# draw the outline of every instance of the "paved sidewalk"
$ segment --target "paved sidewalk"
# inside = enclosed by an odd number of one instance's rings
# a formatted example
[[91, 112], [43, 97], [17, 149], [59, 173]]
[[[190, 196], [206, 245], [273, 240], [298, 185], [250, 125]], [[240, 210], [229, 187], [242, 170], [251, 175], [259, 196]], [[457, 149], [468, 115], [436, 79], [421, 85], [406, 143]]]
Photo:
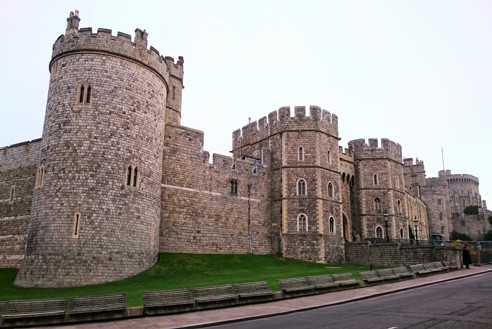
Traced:
[[109, 322], [89, 323], [50, 327], [50, 328], [79, 329], [87, 329], [91, 328], [100, 329], [132, 329], [157, 328], [161, 329], [184, 328], [196, 328], [214, 324], [233, 322], [240, 320], [264, 317], [276, 314], [283, 314], [344, 303], [399, 291], [406, 290], [440, 282], [452, 280], [492, 271], [492, 265], [483, 265], [441, 274], [435, 274], [430, 276], [406, 280], [393, 283], [353, 289], [303, 297], [287, 299], [271, 302], [218, 309], [169, 315], [143, 317]]

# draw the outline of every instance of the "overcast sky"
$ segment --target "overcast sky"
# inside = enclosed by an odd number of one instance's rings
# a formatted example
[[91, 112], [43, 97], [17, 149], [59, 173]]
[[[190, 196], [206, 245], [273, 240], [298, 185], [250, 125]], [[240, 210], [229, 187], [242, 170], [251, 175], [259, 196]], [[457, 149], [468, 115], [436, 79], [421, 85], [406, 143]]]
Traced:
[[232, 132], [248, 123], [248, 117], [254, 121], [283, 106], [317, 105], [337, 115], [339, 119], [340, 146], [346, 147], [350, 140], [361, 138], [387, 138], [401, 144], [404, 156], [424, 161], [427, 177], [435, 177], [443, 167], [441, 147], [444, 151], [444, 167], [456, 174], [470, 174], [479, 177], [481, 196], [492, 206], [492, 159], [490, 151], [492, 110], [492, 1], [454, 0], [370, 1], [259, 0], [145, 1], [0, 0], [1, 51], [0, 56], [0, 147], [41, 137], [49, 80], [48, 66], [54, 41], [64, 33], [69, 12], [78, 9], [81, 17], [80, 27], [107, 28], [133, 35], [136, 27], [147, 30], [149, 43], [166, 56], [184, 56], [185, 66], [182, 124], [205, 132], [205, 150], [211, 153], [230, 154]]

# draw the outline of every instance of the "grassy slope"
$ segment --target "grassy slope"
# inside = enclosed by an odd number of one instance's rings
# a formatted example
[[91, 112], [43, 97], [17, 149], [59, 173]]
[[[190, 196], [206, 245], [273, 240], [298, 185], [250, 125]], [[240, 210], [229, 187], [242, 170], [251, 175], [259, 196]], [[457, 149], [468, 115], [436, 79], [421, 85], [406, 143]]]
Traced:
[[248, 255], [208, 255], [186, 254], [160, 254], [160, 258], [157, 264], [147, 271], [128, 279], [107, 284], [70, 288], [21, 288], [13, 285], [17, 269], [0, 269], [0, 300], [79, 296], [123, 292], [127, 294], [127, 306], [135, 306], [142, 305], [142, 295], [144, 291], [162, 290], [176, 288], [188, 288], [221, 284], [229, 284], [264, 280], [269, 282], [272, 289], [279, 290], [277, 282], [279, 278], [299, 277], [310, 275], [356, 272], [368, 270], [368, 266], [318, 264], [293, 260], [267, 255], [256, 256]]

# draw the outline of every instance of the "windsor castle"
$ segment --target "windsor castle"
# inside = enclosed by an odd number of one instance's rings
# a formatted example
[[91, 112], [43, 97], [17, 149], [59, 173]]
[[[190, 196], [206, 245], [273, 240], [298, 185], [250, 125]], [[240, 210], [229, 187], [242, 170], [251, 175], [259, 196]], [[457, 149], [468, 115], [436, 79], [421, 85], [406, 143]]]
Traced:
[[[0, 148], [0, 266], [19, 268], [15, 284], [28, 287], [52, 287], [86, 285], [119, 280], [139, 273], [153, 266], [161, 252], [230, 254], [235, 253], [270, 254], [315, 262], [344, 263], [346, 244], [375, 239], [408, 240], [438, 234], [447, 239], [467, 206], [474, 205], [487, 211], [479, 193], [479, 179], [470, 175], [457, 175], [443, 169], [436, 178], [426, 178], [423, 161], [402, 158], [402, 146], [387, 139], [349, 140], [347, 149], [339, 145], [338, 116], [317, 106], [282, 107], [232, 133], [232, 156], [210, 154], [203, 150], [204, 132], [181, 125], [184, 60], [161, 55], [153, 46], [148, 47], [147, 32], [136, 28], [134, 36], [105, 29], [79, 28], [80, 16], [75, 12], [68, 17], [66, 32], [55, 41], [49, 66], [50, 79], [42, 138]], [[481, 221], [474, 231], [482, 232]]]

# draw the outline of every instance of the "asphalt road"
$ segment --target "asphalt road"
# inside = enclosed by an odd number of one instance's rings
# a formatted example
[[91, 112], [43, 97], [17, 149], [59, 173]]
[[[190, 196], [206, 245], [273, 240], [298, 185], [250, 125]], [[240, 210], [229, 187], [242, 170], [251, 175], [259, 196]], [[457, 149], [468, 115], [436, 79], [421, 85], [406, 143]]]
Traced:
[[227, 329], [240, 328], [269, 329], [273, 328], [288, 329], [338, 328], [349, 329], [401, 329], [405, 328], [420, 329], [428, 328], [439, 329], [492, 329], [492, 271], [484, 274], [432, 285], [336, 306], [326, 307], [308, 311], [300, 312], [254, 320], [215, 326], [208, 328]]

